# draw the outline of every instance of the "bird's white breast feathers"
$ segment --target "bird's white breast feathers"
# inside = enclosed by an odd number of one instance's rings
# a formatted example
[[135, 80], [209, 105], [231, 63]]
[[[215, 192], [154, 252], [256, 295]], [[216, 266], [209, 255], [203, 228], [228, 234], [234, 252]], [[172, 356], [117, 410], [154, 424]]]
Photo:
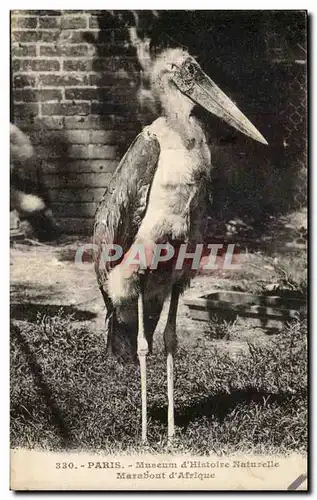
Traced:
[[186, 231], [186, 214], [197, 190], [197, 186], [194, 179], [195, 172], [203, 167], [208, 168], [210, 163], [210, 153], [203, 133], [200, 128], [192, 138], [193, 146], [186, 147], [180, 134], [169, 126], [165, 118], [161, 117], [148, 127], [148, 131], [156, 136], [160, 144], [160, 156], [151, 189], [146, 214], [141, 224], [138, 234], [137, 239], [152, 239], [161, 222], [162, 230], [169, 231], [172, 227], [175, 237], [180, 236]]

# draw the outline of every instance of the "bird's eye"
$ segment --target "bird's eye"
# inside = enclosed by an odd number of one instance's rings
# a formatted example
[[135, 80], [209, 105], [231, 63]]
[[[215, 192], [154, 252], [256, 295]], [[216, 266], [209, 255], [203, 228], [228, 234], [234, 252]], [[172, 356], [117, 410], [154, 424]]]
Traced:
[[187, 69], [190, 75], [194, 75], [196, 71], [196, 69], [194, 65], [195, 64], [189, 63], [187, 65]]

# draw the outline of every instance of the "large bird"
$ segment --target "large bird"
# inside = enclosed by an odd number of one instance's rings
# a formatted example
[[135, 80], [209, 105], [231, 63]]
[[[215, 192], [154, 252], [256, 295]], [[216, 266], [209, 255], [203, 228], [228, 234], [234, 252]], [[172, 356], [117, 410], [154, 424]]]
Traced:
[[133, 142], [117, 168], [96, 212], [94, 227], [95, 268], [98, 281], [107, 309], [106, 323], [109, 351], [123, 356], [127, 353], [138, 354], [141, 377], [142, 423], [142, 441], [147, 439], [146, 365], [146, 356], [151, 349], [153, 336], [165, 299], [170, 295], [170, 304], [164, 338], [167, 360], [168, 418], [168, 438], [174, 435], [173, 360], [177, 340], [176, 331], [176, 320], [179, 296], [188, 285], [195, 271], [186, 265], [177, 270], [174, 258], [157, 266], [149, 265], [158, 260], [156, 248], [163, 249], [165, 243], [178, 250], [181, 244], [187, 244], [187, 251], [194, 251], [197, 244], [204, 243], [208, 204], [207, 179], [211, 167], [210, 150], [201, 124], [192, 112], [195, 105], [199, 105], [256, 141], [267, 144], [266, 140], [237, 107], [203, 71], [195, 59], [181, 49], [171, 49], [162, 53], [154, 62], [151, 73], [152, 91], [161, 104], [162, 115], [140, 133]]

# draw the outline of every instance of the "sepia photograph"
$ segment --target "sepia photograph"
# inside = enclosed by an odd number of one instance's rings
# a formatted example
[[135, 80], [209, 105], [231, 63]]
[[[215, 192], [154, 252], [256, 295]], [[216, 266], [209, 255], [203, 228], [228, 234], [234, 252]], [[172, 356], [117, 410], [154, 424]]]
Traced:
[[306, 10], [30, 10], [10, 10], [10, 489], [15, 490], [209, 490], [308, 490], [308, 440], [307, 225], [308, 132], [307, 107], [308, 16]]

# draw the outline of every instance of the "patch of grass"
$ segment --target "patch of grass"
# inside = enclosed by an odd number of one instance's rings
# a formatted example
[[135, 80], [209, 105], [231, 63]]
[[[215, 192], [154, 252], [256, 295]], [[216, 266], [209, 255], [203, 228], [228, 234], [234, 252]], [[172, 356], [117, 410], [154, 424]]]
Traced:
[[207, 324], [205, 328], [205, 332], [209, 339], [219, 339], [230, 340], [234, 334], [237, 328], [237, 320], [235, 319], [231, 320], [227, 320], [218, 316], [215, 314]]
[[305, 452], [307, 443], [306, 429], [307, 407], [307, 350], [306, 323], [298, 319], [278, 336], [264, 344], [249, 344], [249, 352], [233, 357], [204, 343], [186, 350], [180, 347], [175, 358], [175, 406], [177, 434], [173, 448], [167, 448], [166, 364], [163, 350], [154, 344], [154, 355], [148, 358], [149, 443], [148, 447], [140, 446], [140, 430], [141, 416], [139, 368], [135, 363], [121, 364], [107, 356], [104, 338], [82, 327], [72, 326], [72, 318], [59, 314], [51, 317], [42, 314], [34, 324], [12, 322], [11, 373], [11, 445], [55, 449], [99, 449], [109, 453], [140, 451], [194, 453], [200, 454], [242, 452], [264, 453]]

